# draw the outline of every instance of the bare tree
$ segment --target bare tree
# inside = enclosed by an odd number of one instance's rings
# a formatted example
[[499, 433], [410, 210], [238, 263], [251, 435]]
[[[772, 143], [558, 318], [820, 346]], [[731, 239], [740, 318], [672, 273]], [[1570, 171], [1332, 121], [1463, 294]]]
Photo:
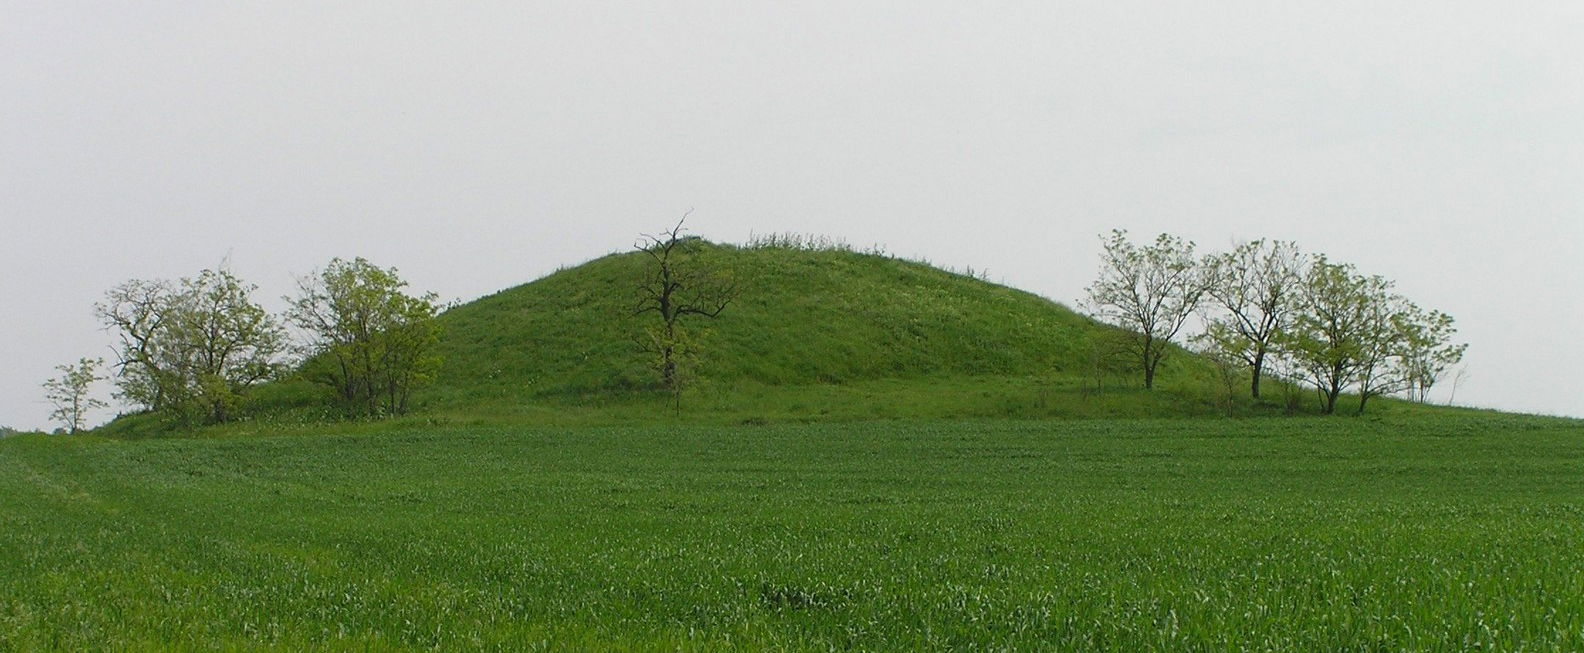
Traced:
[[1457, 391], [1467, 379], [1469, 375], [1469, 371], [1467, 365], [1461, 365], [1452, 380], [1452, 388], [1447, 400], [1447, 405], [1454, 405], [1455, 397]]
[[723, 270], [702, 258], [702, 239], [685, 235], [684, 223], [688, 216], [684, 215], [676, 225], [655, 235], [643, 234], [635, 244], [635, 250], [644, 254], [648, 262], [644, 275], [639, 282], [633, 316], [652, 314], [657, 319], [646, 330], [640, 346], [656, 357], [656, 365], [664, 385], [672, 393], [679, 407], [685, 372], [681, 365], [693, 357], [696, 340], [684, 329], [684, 320], [691, 318], [716, 319], [739, 296], [739, 287], [733, 278]]
[[108, 405], [104, 402], [91, 396], [92, 384], [105, 378], [97, 373], [104, 360], [96, 358], [82, 358], [76, 364], [56, 366], [62, 376], [44, 382], [46, 398], [54, 408], [50, 416], [62, 424], [62, 429], [71, 434], [76, 434], [82, 429], [88, 412]]
[[1300, 280], [1304, 258], [1294, 242], [1255, 240], [1238, 246], [1228, 253], [1208, 257], [1206, 264], [1211, 281], [1207, 291], [1217, 309], [1207, 319], [1205, 337], [1215, 341], [1215, 349], [1240, 359], [1252, 370], [1251, 397], [1258, 399], [1267, 357], [1271, 355], [1277, 335], [1286, 327]]
[[1302, 368], [1290, 357], [1282, 355], [1280, 339], [1278, 338], [1276, 353], [1268, 362], [1267, 371], [1276, 383], [1281, 392], [1281, 404], [1285, 413], [1293, 416], [1301, 411], [1302, 403], [1299, 386], [1303, 378]]
[[1207, 288], [1206, 274], [1194, 257], [1194, 244], [1167, 234], [1160, 234], [1152, 244], [1140, 247], [1130, 242], [1124, 230], [1113, 230], [1108, 238], [1103, 236], [1102, 262], [1099, 277], [1088, 289], [1088, 305], [1098, 318], [1133, 332], [1132, 352], [1142, 368], [1145, 388], [1152, 388], [1158, 366], [1186, 321], [1198, 308]]

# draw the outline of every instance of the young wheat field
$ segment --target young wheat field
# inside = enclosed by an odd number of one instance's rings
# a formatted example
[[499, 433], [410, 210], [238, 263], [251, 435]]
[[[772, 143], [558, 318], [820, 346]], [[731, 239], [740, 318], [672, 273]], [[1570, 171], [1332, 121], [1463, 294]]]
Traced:
[[1584, 427], [1574, 421], [1469, 413], [1424, 418], [933, 422], [571, 429], [463, 425], [347, 427], [345, 434], [146, 440], [26, 437], [0, 440], [0, 649], [271, 648], [281, 650], [366, 648], [635, 649], [1015, 648], [1276, 650], [1581, 650], [1584, 644]]

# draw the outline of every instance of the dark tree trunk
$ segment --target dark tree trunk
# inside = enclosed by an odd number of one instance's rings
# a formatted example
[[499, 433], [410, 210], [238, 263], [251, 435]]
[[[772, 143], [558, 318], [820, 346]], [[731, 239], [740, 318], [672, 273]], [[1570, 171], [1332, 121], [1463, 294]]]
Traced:
[[1263, 363], [1266, 353], [1262, 346], [1256, 352], [1252, 367], [1251, 396], [1255, 399], [1260, 398], [1260, 386], [1262, 374]]
[[1154, 351], [1154, 344], [1153, 339], [1146, 335], [1144, 341], [1143, 353], [1144, 373], [1145, 377], [1144, 382], [1145, 389], [1152, 389], [1157, 365], [1159, 361], [1159, 357]]
[[675, 328], [676, 317], [668, 313], [661, 313], [665, 320], [665, 341], [660, 345], [662, 357], [661, 373], [664, 387], [674, 392], [677, 390], [677, 364], [675, 360], [675, 347], [676, 343]]

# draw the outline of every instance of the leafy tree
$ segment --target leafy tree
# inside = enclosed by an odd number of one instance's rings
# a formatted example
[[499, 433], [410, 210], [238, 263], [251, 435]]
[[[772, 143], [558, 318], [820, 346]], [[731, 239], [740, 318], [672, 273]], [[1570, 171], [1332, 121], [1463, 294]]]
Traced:
[[257, 286], [244, 283], [228, 272], [205, 270], [198, 277], [181, 280], [175, 317], [168, 323], [175, 340], [183, 345], [189, 377], [188, 383], [200, 415], [211, 422], [225, 422], [235, 415], [247, 390], [275, 375], [280, 370], [279, 357], [288, 347], [285, 333], [278, 321], [250, 298]]
[[274, 375], [280, 368], [278, 360], [286, 347], [285, 333], [272, 316], [250, 298], [257, 287], [243, 282], [228, 271], [204, 270], [197, 276], [176, 282], [131, 280], [112, 289], [95, 309], [103, 322], [120, 337], [116, 377], [121, 399], [186, 422], [226, 422], [235, 415], [249, 389]]
[[664, 387], [671, 391], [679, 409], [687, 362], [696, 359], [699, 339], [684, 328], [684, 320], [691, 318], [715, 319], [739, 296], [739, 287], [729, 273], [704, 258], [700, 238], [684, 235], [685, 216], [675, 226], [656, 235], [643, 234], [635, 245], [635, 250], [644, 254], [649, 262], [637, 286], [637, 301], [633, 311], [633, 316], [654, 315], [655, 322], [646, 327], [640, 343], [646, 352], [652, 354]]
[[1391, 292], [1393, 284], [1379, 275], [1360, 275], [1352, 265], [1333, 263], [1320, 255], [1311, 264], [1300, 286], [1300, 299], [1292, 327], [1280, 338], [1282, 350], [1320, 395], [1323, 412], [1331, 414], [1341, 393], [1352, 386], [1360, 395], [1359, 413], [1363, 411], [1370, 398], [1407, 389], [1402, 366], [1409, 322], [1402, 317], [1418, 310], [1404, 298]]
[[299, 295], [291, 300], [288, 319], [308, 335], [307, 353], [310, 359], [304, 369], [310, 378], [331, 388], [349, 410], [370, 415], [407, 413], [412, 391], [431, 381], [441, 361], [434, 351], [440, 333], [435, 319], [439, 311], [436, 294], [410, 295], [405, 292], [408, 283], [399, 277], [395, 268], [382, 269], [359, 257], [351, 261], [335, 258], [323, 270], [299, 279]]
[[1360, 397], [1359, 413], [1363, 412], [1367, 401], [1372, 397], [1395, 393], [1407, 393], [1410, 398], [1422, 402], [1427, 400], [1429, 391], [1449, 367], [1461, 361], [1467, 345], [1452, 343], [1452, 336], [1456, 333], [1453, 318], [1438, 311], [1427, 311], [1398, 294], [1376, 299], [1369, 321], [1366, 362], [1358, 381]]
[[1425, 311], [1414, 306], [1412, 310], [1394, 316], [1403, 337], [1399, 354], [1406, 387], [1411, 398], [1422, 403], [1427, 401], [1431, 389], [1449, 369], [1460, 362], [1467, 348], [1467, 344], [1455, 343], [1451, 341], [1456, 332], [1453, 317], [1439, 311]]
[[1426, 311], [1392, 290], [1394, 283], [1379, 276], [1359, 274], [1351, 265], [1331, 263], [1322, 256], [1313, 260], [1300, 285], [1300, 297], [1291, 329], [1279, 338], [1283, 353], [1320, 394], [1324, 411], [1333, 414], [1340, 393], [1351, 388], [1359, 394], [1358, 413], [1362, 414], [1371, 398], [1404, 392], [1422, 401], [1443, 372], [1460, 361], [1467, 345], [1451, 343], [1455, 330], [1451, 317], [1438, 311]]
[[1360, 330], [1359, 370], [1355, 385], [1360, 399], [1357, 412], [1362, 415], [1370, 398], [1407, 391], [1410, 387], [1409, 377], [1403, 364], [1413, 314], [1419, 312], [1419, 308], [1401, 296], [1390, 292], [1393, 283], [1375, 277], [1365, 279], [1361, 326]]
[[1207, 292], [1217, 309], [1208, 317], [1204, 337], [1213, 350], [1242, 360], [1252, 371], [1251, 396], [1258, 399], [1267, 359], [1273, 351], [1278, 335], [1286, 327], [1301, 277], [1303, 257], [1293, 242], [1256, 240], [1238, 245], [1233, 251], [1209, 257], [1206, 262], [1210, 281]]
[[182, 386], [183, 349], [171, 334], [168, 324], [174, 321], [176, 291], [172, 283], [162, 280], [137, 280], [133, 279], [109, 290], [103, 303], [96, 304], [95, 311], [107, 328], [115, 331], [121, 341], [115, 375], [119, 399], [153, 411], [164, 411], [180, 403], [185, 390]]
[[1152, 388], [1158, 366], [1183, 325], [1199, 306], [1208, 286], [1206, 274], [1194, 257], [1194, 244], [1167, 234], [1160, 234], [1152, 244], [1139, 247], [1129, 241], [1124, 230], [1113, 230], [1109, 237], [1103, 237], [1102, 262], [1099, 277], [1088, 289], [1088, 305], [1098, 318], [1132, 332], [1130, 351], [1142, 368], [1145, 388]]
[[54, 409], [49, 417], [61, 423], [62, 429], [71, 434], [76, 434], [82, 429], [88, 412], [108, 405], [103, 401], [91, 396], [92, 384], [106, 378], [99, 375], [99, 369], [104, 363], [103, 359], [84, 357], [74, 364], [56, 366], [61, 376], [44, 382], [46, 397]]
[[1352, 265], [1331, 263], [1323, 254], [1312, 261], [1299, 287], [1299, 305], [1291, 327], [1279, 337], [1282, 349], [1305, 380], [1320, 393], [1323, 413], [1331, 414], [1342, 391], [1358, 376], [1364, 365], [1366, 323], [1373, 295], [1385, 293], [1385, 281], [1379, 277], [1367, 278], [1357, 274]]

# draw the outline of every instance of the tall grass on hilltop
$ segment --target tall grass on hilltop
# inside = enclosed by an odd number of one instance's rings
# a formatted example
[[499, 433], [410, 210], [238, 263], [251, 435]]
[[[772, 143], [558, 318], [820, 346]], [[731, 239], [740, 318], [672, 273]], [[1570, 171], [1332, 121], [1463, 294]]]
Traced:
[[[751, 234], [743, 249], [753, 250], [790, 250], [812, 252], [832, 252], [859, 253], [845, 239], [824, 235], [783, 232], [766, 234]], [[877, 246], [861, 253], [885, 256], [883, 247]]]

